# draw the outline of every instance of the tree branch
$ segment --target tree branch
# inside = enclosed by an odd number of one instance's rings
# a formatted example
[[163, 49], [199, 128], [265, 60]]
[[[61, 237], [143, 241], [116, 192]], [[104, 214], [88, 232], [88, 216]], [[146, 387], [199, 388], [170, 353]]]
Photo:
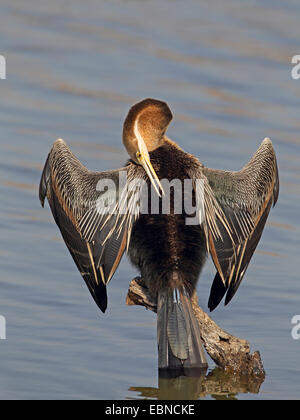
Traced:
[[[265, 378], [265, 373], [259, 352], [250, 353], [250, 346], [248, 341], [236, 337], [226, 332], [219, 326], [199, 307], [196, 293], [193, 294], [192, 301], [192, 307], [196, 318], [199, 323], [205, 349], [214, 362], [226, 372], [230, 374], [238, 375], [240, 377], [262, 380]], [[126, 300], [127, 305], [141, 305], [154, 312], [157, 312], [157, 307], [141, 278], [137, 277], [131, 281]]]

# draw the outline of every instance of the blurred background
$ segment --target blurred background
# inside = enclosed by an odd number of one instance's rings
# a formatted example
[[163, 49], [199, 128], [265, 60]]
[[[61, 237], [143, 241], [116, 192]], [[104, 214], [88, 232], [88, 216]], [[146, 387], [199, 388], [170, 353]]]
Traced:
[[[300, 341], [292, 338], [292, 317], [300, 313], [299, 244], [300, 176], [300, 81], [291, 78], [291, 58], [300, 52], [300, 3], [296, 0], [239, 1], [155, 0], [72, 1], [0, 0], [0, 54], [5, 56], [7, 64], [7, 80], [0, 80], [0, 314], [7, 319], [7, 339], [0, 341], [0, 399], [100, 399], [181, 398], [294, 399], [300, 397]], [[238, 170], [249, 160], [266, 135], [272, 139], [278, 158], [281, 186], [278, 204], [271, 212], [264, 234], [237, 295], [227, 307], [220, 305], [211, 316], [226, 331], [250, 341], [252, 350], [260, 350], [267, 377], [260, 387], [232, 387], [230, 381], [209, 391], [204, 382], [180, 378], [176, 383], [167, 382], [168, 394], [157, 373], [156, 315], [140, 307], [127, 307], [125, 301], [129, 282], [136, 274], [125, 257], [108, 288], [109, 306], [105, 316], [96, 307], [61, 238], [48, 207], [41, 209], [38, 197], [38, 185], [44, 162], [54, 140], [62, 136], [82, 162], [91, 170], [106, 170], [122, 166], [127, 157], [121, 142], [122, 124], [130, 106], [147, 96], [167, 101], [175, 116], [167, 134], [187, 151], [194, 154], [208, 167]], [[215, 269], [209, 259], [198, 285], [199, 303], [205, 310]], [[172, 393], [180, 384], [187, 394]], [[208, 369], [213, 370], [215, 364], [210, 360]]]

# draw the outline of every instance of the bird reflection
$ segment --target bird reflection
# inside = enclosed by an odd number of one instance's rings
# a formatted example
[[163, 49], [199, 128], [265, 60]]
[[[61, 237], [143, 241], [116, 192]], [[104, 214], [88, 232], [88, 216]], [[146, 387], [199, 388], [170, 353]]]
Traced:
[[148, 387], [130, 387], [128, 391], [138, 393], [138, 398], [145, 399], [170, 400], [195, 400], [210, 397], [217, 400], [234, 400], [238, 399], [238, 395], [247, 393], [258, 394], [264, 378], [258, 378], [234, 375], [225, 372], [223, 369], [215, 368], [207, 374], [204, 368], [202, 374], [194, 376], [188, 376], [181, 374], [174, 377], [167, 377], [160, 374], [158, 380], [158, 388]]

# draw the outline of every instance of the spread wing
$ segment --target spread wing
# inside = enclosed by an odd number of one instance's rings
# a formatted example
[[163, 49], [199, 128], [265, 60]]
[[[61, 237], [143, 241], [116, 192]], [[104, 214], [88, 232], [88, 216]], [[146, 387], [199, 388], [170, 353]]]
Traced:
[[209, 229], [207, 233], [208, 247], [217, 270], [211, 289], [208, 306], [211, 311], [218, 305], [226, 292], [225, 305], [229, 303], [236, 292], [243, 278], [252, 256], [261, 237], [271, 207], [276, 204], [279, 191], [279, 182], [276, 158], [271, 140], [266, 138], [249, 162], [243, 169], [237, 172], [232, 172], [203, 168], [202, 172], [206, 178], [218, 204], [222, 210], [224, 221], [215, 218], [220, 235], [214, 236]]
[[64, 240], [89, 290], [100, 309], [104, 312], [107, 306], [107, 299], [106, 286], [116, 270], [125, 250], [129, 243], [130, 233], [133, 221], [139, 216], [135, 210], [131, 212], [129, 207], [131, 203], [126, 183], [131, 173], [134, 169], [132, 164], [120, 169], [106, 172], [92, 172], [87, 170], [72, 153], [64, 141], [59, 139], [54, 144], [45, 164], [40, 183], [39, 198], [43, 207], [46, 196], [54, 218], [60, 230]]

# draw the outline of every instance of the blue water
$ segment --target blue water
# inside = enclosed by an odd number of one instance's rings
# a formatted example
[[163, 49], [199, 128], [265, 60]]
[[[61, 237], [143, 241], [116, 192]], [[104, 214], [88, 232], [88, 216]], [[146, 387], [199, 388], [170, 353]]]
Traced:
[[[207, 166], [222, 169], [239, 169], [247, 162], [266, 135], [272, 139], [278, 158], [281, 186], [278, 204], [271, 213], [264, 234], [238, 293], [228, 307], [219, 306], [211, 317], [227, 331], [250, 341], [252, 350], [260, 350], [267, 377], [256, 392], [241, 389], [233, 396], [238, 399], [287, 399], [300, 397], [300, 340], [293, 340], [291, 318], [300, 312], [299, 246], [300, 176], [300, 82], [291, 78], [291, 56], [299, 54], [300, 4], [296, 1], [226, 1], [118, 1], [14, 1], [2, 0], [0, 6], [0, 52], [7, 60], [7, 80], [0, 80], [0, 312], [7, 320], [7, 340], [0, 340], [0, 399], [100, 399], [161, 398], [165, 384], [157, 376], [156, 315], [139, 307], [125, 306], [128, 284], [136, 274], [125, 257], [109, 287], [109, 307], [105, 316], [97, 309], [62, 240], [48, 208], [41, 209], [37, 195], [38, 182], [46, 156], [56, 138], [63, 137], [88, 169], [102, 170], [120, 167], [127, 157], [121, 142], [122, 123], [129, 107], [142, 98], [151, 96], [168, 102], [175, 116], [167, 134], [187, 151], [194, 154]], [[206, 308], [214, 270], [212, 262], [208, 262], [199, 281], [198, 292], [201, 307]], [[229, 395], [226, 386], [218, 394], [203, 390], [200, 384], [189, 384], [191, 392], [167, 395], [174, 398], [221, 398]], [[210, 359], [209, 369], [215, 368]]]

